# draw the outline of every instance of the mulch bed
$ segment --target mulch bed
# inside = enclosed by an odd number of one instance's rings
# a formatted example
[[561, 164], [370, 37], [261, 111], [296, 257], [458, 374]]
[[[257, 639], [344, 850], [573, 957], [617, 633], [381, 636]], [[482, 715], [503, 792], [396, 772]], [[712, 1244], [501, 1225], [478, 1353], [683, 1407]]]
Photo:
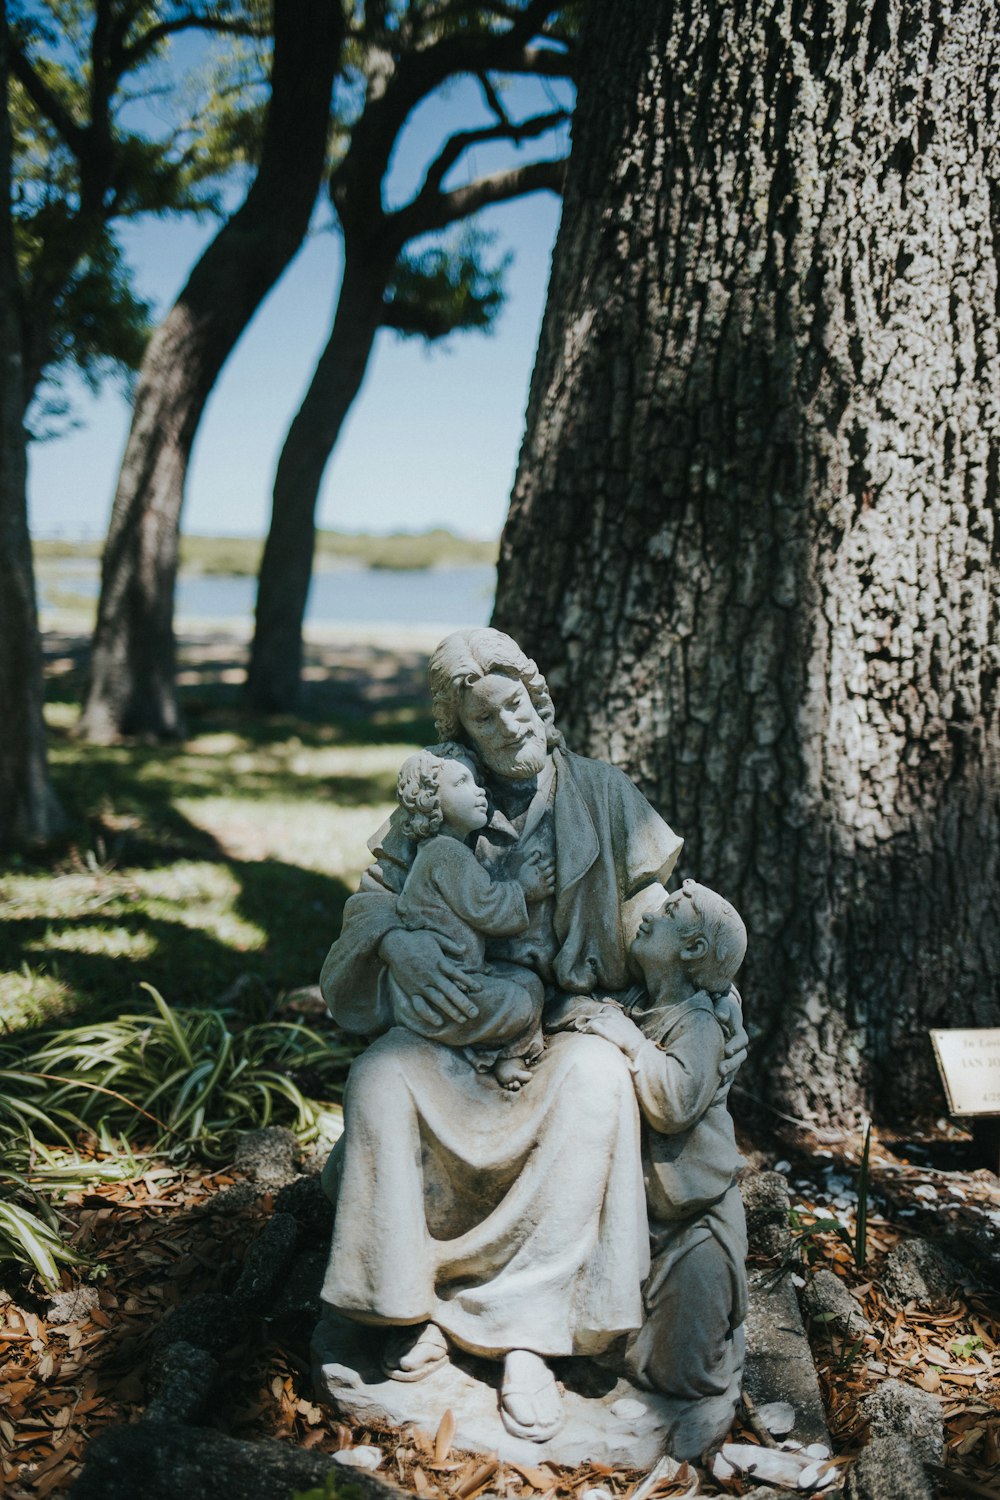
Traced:
[[[88, 1442], [107, 1425], [134, 1421], [143, 1411], [148, 1337], [167, 1312], [198, 1293], [231, 1287], [247, 1246], [273, 1210], [269, 1193], [234, 1213], [206, 1212], [206, 1205], [237, 1180], [234, 1173], [175, 1168], [159, 1162], [137, 1180], [69, 1196], [60, 1207], [78, 1248], [102, 1266], [96, 1304], [66, 1323], [46, 1319], [47, 1296], [37, 1285], [0, 1299], [0, 1489], [13, 1500], [65, 1494], [79, 1472]], [[907, 1226], [960, 1227], [973, 1214], [1000, 1224], [1000, 1186], [987, 1172], [938, 1172], [911, 1164], [873, 1137], [872, 1184], [877, 1206], [891, 1203], [891, 1217], [869, 1208], [868, 1259], [859, 1271], [847, 1246], [831, 1232], [812, 1239], [814, 1269], [824, 1265], [843, 1279], [874, 1328], [860, 1343], [814, 1326], [811, 1336], [836, 1452], [845, 1462], [866, 1439], [858, 1401], [891, 1376], [935, 1394], [943, 1404], [949, 1488], [969, 1494], [994, 1493], [1000, 1458], [1000, 1304], [987, 1294], [956, 1296], [944, 1307], [892, 1306], [878, 1283], [880, 1263]], [[454, 1453], [447, 1418], [435, 1434], [351, 1430], [312, 1400], [307, 1351], [299, 1336], [278, 1344], [262, 1322], [251, 1340], [224, 1359], [223, 1407], [214, 1418], [232, 1436], [277, 1438], [325, 1453], [373, 1442], [387, 1455], [379, 1473], [421, 1496], [471, 1500], [486, 1492], [507, 1497], [567, 1497], [595, 1487], [625, 1498], [643, 1477], [638, 1471], [597, 1465], [571, 1471], [545, 1462], [534, 1468]], [[856, 1156], [802, 1139], [798, 1169], [788, 1169], [800, 1221], [837, 1214], [849, 1228], [855, 1221], [849, 1194], [836, 1190], [856, 1169]], [[701, 1471], [701, 1493], [744, 1493], [739, 1481], [714, 1482]], [[657, 1498], [686, 1493], [684, 1475], [655, 1489]], [[749, 1420], [732, 1435], [739, 1442], [759, 1441]], [[65, 1289], [80, 1286], [80, 1276], [64, 1272]]]

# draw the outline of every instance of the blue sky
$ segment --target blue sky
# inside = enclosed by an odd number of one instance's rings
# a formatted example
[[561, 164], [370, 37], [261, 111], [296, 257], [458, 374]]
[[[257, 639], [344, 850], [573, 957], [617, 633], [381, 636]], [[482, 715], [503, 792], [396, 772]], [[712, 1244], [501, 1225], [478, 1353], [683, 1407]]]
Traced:
[[[323, 481], [319, 524], [349, 530], [419, 529], [440, 524], [473, 536], [496, 536], [503, 524], [515, 468], [560, 204], [552, 194], [539, 194], [480, 214], [477, 224], [496, 233], [495, 252], [514, 256], [507, 280], [509, 297], [492, 335], [462, 334], [432, 348], [385, 331], [379, 335], [365, 382]], [[213, 392], [195, 445], [182, 529], [207, 534], [264, 535], [275, 465], [286, 432], [327, 338], [340, 277], [340, 249], [337, 234], [321, 228], [331, 217], [321, 209], [311, 238], [247, 330]], [[28, 502], [36, 536], [101, 537], [106, 525], [129, 417], [126, 399], [110, 382], [96, 398], [76, 384], [67, 384], [77, 425], [65, 435], [31, 446]], [[121, 236], [141, 293], [163, 312], [176, 297], [199, 250], [215, 232], [215, 225], [168, 219], [131, 226]], [[462, 78], [421, 106], [409, 121], [390, 173], [389, 201], [398, 200], [419, 182], [430, 153], [450, 132], [489, 121], [478, 85]], [[450, 175], [447, 186], [509, 162], [555, 154], [551, 138], [527, 144], [518, 157], [480, 150]], [[510, 89], [510, 112], [522, 117], [552, 108], [553, 85], [528, 80]]]

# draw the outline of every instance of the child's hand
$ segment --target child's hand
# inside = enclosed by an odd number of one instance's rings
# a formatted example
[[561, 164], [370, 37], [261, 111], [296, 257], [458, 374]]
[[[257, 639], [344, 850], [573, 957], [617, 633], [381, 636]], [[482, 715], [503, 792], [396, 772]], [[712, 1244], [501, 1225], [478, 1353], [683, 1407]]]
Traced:
[[725, 1039], [724, 1054], [719, 1066], [720, 1084], [714, 1102], [721, 1102], [726, 1099], [737, 1072], [746, 1058], [749, 1038], [743, 1023], [741, 997], [738, 990], [732, 984], [728, 991], [720, 996], [713, 996], [713, 1005], [717, 1019], [722, 1027]]
[[596, 1015], [581, 1018], [577, 1023], [577, 1029], [582, 1032], [603, 1037], [617, 1047], [628, 1056], [634, 1058], [639, 1048], [646, 1039], [643, 1032], [618, 1007], [606, 1006]]
[[527, 901], [538, 902], [553, 894], [555, 887], [555, 863], [553, 858], [544, 856], [537, 850], [527, 856], [516, 877], [523, 888]]

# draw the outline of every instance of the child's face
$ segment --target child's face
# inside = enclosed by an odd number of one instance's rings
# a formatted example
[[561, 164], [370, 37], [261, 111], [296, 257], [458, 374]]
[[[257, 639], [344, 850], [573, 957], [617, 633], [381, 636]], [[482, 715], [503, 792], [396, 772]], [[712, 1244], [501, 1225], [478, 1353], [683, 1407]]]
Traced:
[[462, 760], [448, 760], [443, 762], [438, 777], [438, 794], [441, 813], [444, 821], [450, 828], [463, 835], [481, 829], [487, 822], [487, 800], [485, 791], [476, 781], [469, 765]]
[[681, 955], [687, 951], [692, 940], [691, 935], [700, 926], [698, 914], [688, 894], [682, 889], [667, 897], [659, 912], [647, 912], [640, 923], [638, 932], [630, 951], [645, 973], [669, 971], [681, 963]]

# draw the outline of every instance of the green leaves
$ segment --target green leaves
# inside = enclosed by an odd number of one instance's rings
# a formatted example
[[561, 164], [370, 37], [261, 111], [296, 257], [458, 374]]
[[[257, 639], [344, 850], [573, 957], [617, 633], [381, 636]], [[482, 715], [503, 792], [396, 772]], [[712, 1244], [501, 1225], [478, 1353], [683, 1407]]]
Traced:
[[[306, 1139], [316, 1135], [319, 1106], [305, 1094], [297, 1079], [308, 1072], [311, 1085], [337, 1095], [352, 1052], [300, 1023], [268, 1021], [236, 1028], [221, 1010], [174, 1010], [152, 986], [142, 985], [153, 1001], [153, 1014], [122, 1016], [112, 1021], [43, 1034], [19, 1063], [25, 1090], [47, 1083], [44, 1122], [66, 1136], [67, 1122], [91, 1131], [101, 1126], [124, 1141], [144, 1143], [175, 1156], [194, 1152], [218, 1154], [229, 1131], [287, 1122]], [[25, 1099], [14, 1098], [14, 1107], [25, 1110]], [[0, 1059], [15, 1046], [0, 1045]], [[42, 1121], [35, 1115], [35, 1134], [41, 1133]]]
[[503, 304], [505, 276], [511, 261], [510, 255], [490, 266], [484, 256], [495, 237], [469, 226], [457, 239], [418, 251], [404, 250], [398, 258], [384, 295], [383, 324], [408, 337], [419, 336], [432, 343], [454, 332], [490, 328]]
[[[194, 1154], [225, 1157], [232, 1131], [286, 1122], [306, 1141], [318, 1135], [326, 1109], [305, 1093], [300, 1080], [308, 1076], [309, 1087], [331, 1099], [339, 1094], [352, 1051], [300, 1023], [268, 1021], [242, 1026], [221, 1010], [174, 1010], [153, 986], [143, 985], [152, 1002], [152, 1013], [124, 1015], [113, 1021], [37, 1033], [29, 1039], [8, 1038], [0, 1042], [0, 1179], [5, 1195], [0, 1202], [0, 1259], [31, 1266], [49, 1288], [59, 1284], [59, 1265], [77, 1263], [81, 1258], [61, 1240], [58, 1218], [45, 1195], [102, 1181], [129, 1180], [143, 1170], [139, 1149], [182, 1159]], [[84, 1134], [104, 1159], [80, 1153], [75, 1142]]]

